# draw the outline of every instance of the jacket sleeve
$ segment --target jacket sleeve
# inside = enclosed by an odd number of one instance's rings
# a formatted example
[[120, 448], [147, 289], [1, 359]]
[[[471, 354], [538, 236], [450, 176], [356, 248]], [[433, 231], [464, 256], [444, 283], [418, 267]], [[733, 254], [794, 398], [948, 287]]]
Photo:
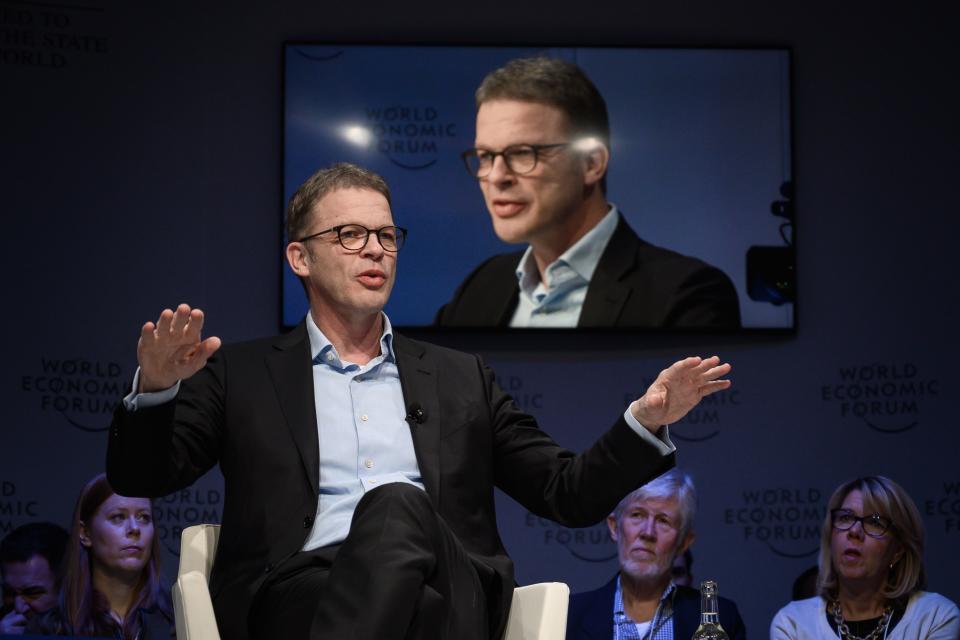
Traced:
[[205, 367], [191, 378], [182, 382], [177, 398], [157, 406], [130, 411], [120, 404], [114, 414], [110, 428], [106, 462], [107, 477], [112, 487], [121, 495], [152, 497], [163, 496], [188, 486], [214, 466], [218, 462], [220, 437], [223, 426], [225, 386], [225, 356], [222, 349], [210, 359]]
[[732, 601], [727, 600], [727, 604], [726, 611], [721, 610], [722, 614], [722, 625], [732, 640], [746, 640], [746, 628], [738, 609], [737, 605]]
[[478, 361], [487, 397], [493, 431], [493, 449], [494, 479], [497, 486], [533, 513], [571, 527], [591, 526], [606, 517], [627, 493], [674, 466], [674, 454], [662, 455], [652, 444], [648, 444], [629, 427], [621, 416], [593, 445], [579, 455], [561, 447], [538, 426], [534, 418], [519, 409], [510, 396], [498, 386], [492, 372]]

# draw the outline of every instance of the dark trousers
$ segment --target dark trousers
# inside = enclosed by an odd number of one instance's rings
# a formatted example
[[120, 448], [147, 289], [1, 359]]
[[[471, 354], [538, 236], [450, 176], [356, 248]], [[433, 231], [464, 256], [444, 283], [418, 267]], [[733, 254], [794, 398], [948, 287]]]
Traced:
[[488, 640], [487, 598], [479, 575], [491, 572], [475, 565], [453, 533], [434, 510], [425, 492], [409, 484], [390, 483], [367, 493], [358, 503], [347, 539], [340, 545], [296, 554], [276, 568], [255, 596], [248, 620], [253, 640], [281, 638], [320, 640], [444, 640]]

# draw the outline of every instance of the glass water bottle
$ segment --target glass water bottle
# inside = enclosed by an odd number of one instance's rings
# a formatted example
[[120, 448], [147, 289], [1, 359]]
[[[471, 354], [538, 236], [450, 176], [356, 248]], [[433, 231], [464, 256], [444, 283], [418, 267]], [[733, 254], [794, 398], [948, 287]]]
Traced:
[[691, 640], [730, 640], [720, 623], [718, 609], [718, 597], [717, 582], [710, 580], [701, 582], [701, 622]]

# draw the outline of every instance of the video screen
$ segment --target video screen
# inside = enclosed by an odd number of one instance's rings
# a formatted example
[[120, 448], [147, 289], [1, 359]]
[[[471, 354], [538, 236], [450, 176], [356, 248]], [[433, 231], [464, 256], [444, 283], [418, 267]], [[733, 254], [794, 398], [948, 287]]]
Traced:
[[[795, 321], [794, 209], [792, 200], [790, 51], [785, 49], [397, 46], [291, 43], [284, 45], [283, 204], [317, 170], [337, 162], [352, 162], [379, 173], [389, 184], [394, 222], [409, 231], [397, 258], [397, 278], [386, 312], [394, 326], [490, 329], [529, 328], [598, 328], [700, 331], [794, 329]], [[564, 111], [545, 100], [501, 98], [476, 106], [475, 93], [488, 74], [516, 60], [537, 56], [575, 63], [603, 98], [609, 118], [609, 143], [578, 139], [551, 139], [530, 130], [525, 108]], [[309, 306], [299, 279], [283, 265], [282, 323], [292, 327], [304, 318]], [[569, 165], [597, 172], [605, 161], [604, 186], [565, 183], [556, 177]], [[550, 227], [588, 210], [592, 213], [571, 238]]]

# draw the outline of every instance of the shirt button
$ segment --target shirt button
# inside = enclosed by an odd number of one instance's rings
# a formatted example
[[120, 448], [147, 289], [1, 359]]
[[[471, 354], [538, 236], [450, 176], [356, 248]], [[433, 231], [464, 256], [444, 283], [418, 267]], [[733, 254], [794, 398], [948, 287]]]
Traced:
[[377, 480], [375, 479], [369, 479], [368, 482], [371, 485], [375, 485], [377, 482]]
[[309, 529], [312, 525], [314, 521], [314, 517], [309, 515], [305, 517], [303, 521], [303, 525], [305, 529]]
[[374, 466], [374, 462], [370, 459], [366, 459], [364, 462], [364, 466], [369, 469], [373, 467]]
[[334, 356], [332, 352], [328, 352], [325, 357], [327, 359], [325, 360], [332, 361], [334, 358]]
[[365, 422], [369, 419], [367, 414], [362, 414], [360, 418], [361, 418], [361, 420]]

